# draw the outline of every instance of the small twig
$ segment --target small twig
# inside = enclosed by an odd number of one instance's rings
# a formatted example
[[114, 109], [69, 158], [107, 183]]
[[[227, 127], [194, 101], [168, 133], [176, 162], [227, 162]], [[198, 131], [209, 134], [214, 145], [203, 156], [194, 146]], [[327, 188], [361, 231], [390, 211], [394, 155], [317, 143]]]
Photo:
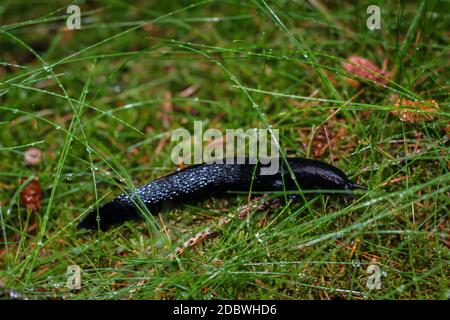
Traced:
[[329, 149], [331, 161], [334, 166], [334, 162], [333, 158], [334, 160], [332, 149], [332, 144], [331, 144], [327, 128], [324, 124], [323, 128], [327, 142], [327, 145]]
[[[268, 209], [273, 209], [279, 206], [281, 202], [281, 198], [268, 199], [264, 196], [254, 198], [252, 202], [243, 206], [239, 208], [235, 218], [242, 220], [244, 219], [252, 213], [259, 211], [264, 211]], [[182, 246], [175, 249], [175, 253], [179, 256], [183, 255], [186, 249], [194, 247], [201, 244], [208, 239], [212, 238], [216, 236], [220, 233], [218, 228], [212, 227], [210, 226], [198, 233], [184, 242]], [[228, 225], [234, 218], [228, 217], [224, 217], [219, 220], [218, 226]], [[173, 254], [169, 254], [170, 260], [175, 258]]]

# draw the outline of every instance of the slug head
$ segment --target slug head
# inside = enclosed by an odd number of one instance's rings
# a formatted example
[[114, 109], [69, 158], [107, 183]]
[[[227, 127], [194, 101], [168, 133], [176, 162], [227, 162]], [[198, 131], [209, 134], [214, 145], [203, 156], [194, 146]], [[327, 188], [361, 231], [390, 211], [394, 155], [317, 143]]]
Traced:
[[336, 190], [344, 190], [349, 191], [357, 189], [366, 189], [364, 186], [351, 182], [345, 174], [339, 169], [326, 163], [320, 161], [308, 159], [303, 159], [301, 164], [292, 163], [292, 167], [299, 183], [302, 188], [307, 189]]

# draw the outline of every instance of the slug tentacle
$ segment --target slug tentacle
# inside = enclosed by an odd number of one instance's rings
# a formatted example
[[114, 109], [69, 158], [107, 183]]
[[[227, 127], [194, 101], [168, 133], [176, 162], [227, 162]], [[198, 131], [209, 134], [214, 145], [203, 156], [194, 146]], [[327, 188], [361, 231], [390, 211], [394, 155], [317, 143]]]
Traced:
[[128, 194], [123, 194], [91, 212], [79, 223], [78, 228], [93, 230], [99, 228], [105, 230], [112, 226], [131, 220], [137, 220], [143, 217], [140, 212], [146, 212], [138, 207], [144, 205], [152, 215], [192, 201], [200, 200], [215, 194], [223, 194], [229, 192], [268, 191], [295, 191], [299, 188], [306, 190], [345, 190], [364, 189], [366, 188], [350, 181], [342, 171], [335, 167], [317, 160], [301, 158], [287, 158], [287, 162], [295, 178], [295, 182], [287, 166], [281, 159], [277, 159], [280, 165], [278, 172], [271, 175], [261, 174], [262, 164], [250, 164], [248, 158], [244, 161], [231, 164], [221, 163], [195, 165], [162, 177], [132, 191]]

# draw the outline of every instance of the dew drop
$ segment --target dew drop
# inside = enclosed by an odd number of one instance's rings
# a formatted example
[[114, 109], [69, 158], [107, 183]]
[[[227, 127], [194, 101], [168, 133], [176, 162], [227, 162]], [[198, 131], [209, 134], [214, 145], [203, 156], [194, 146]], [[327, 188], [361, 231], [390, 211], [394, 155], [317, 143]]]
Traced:
[[356, 268], [359, 267], [361, 266], [359, 265], [361, 265], [359, 260], [353, 260], [352, 262], [352, 266]]
[[43, 67], [46, 72], [51, 72], [52, 71], [52, 67], [51, 67], [46, 64], [45, 63]]

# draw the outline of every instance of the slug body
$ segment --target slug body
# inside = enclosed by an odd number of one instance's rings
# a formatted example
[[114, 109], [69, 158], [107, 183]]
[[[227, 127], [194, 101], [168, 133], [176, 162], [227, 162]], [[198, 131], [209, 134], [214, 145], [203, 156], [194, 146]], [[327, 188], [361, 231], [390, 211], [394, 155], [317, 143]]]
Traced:
[[297, 183], [302, 190], [351, 190], [363, 187], [351, 182], [343, 172], [334, 166], [316, 160], [301, 158], [286, 158], [289, 166], [295, 176], [296, 183], [292, 177], [286, 164], [281, 158], [279, 170], [275, 174], [269, 175], [261, 174], [262, 164], [249, 164], [246, 158], [243, 164], [235, 163], [231, 164], [220, 163], [194, 165], [155, 180], [126, 194], [121, 195], [91, 212], [79, 223], [78, 227], [84, 229], [95, 230], [99, 227], [103, 230], [129, 220], [137, 220], [142, 218], [141, 212], [145, 212], [144, 205], [152, 215], [192, 201], [203, 199], [215, 194], [224, 194], [228, 192], [271, 191], [298, 191]]

